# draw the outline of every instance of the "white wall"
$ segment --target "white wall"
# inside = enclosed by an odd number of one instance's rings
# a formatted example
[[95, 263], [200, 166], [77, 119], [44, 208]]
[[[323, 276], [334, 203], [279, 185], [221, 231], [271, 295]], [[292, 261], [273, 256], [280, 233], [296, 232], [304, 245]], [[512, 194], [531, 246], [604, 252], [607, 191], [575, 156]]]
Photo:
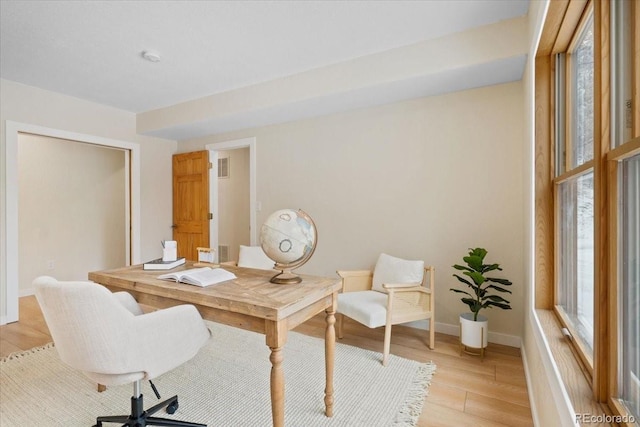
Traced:
[[522, 83], [517, 82], [433, 97], [425, 98], [272, 126], [229, 133], [180, 142], [178, 148], [182, 152], [199, 150], [209, 143], [256, 136], [257, 140], [257, 199], [263, 205], [257, 219], [258, 227], [272, 211], [286, 207], [303, 209], [313, 217], [318, 228], [319, 239], [316, 253], [300, 271], [313, 274], [334, 275], [336, 269], [372, 268], [380, 252], [412, 259], [422, 259], [436, 267], [437, 297], [436, 322], [452, 325], [458, 325], [458, 314], [466, 308], [448, 288], [456, 284], [451, 267], [473, 246], [484, 246], [489, 252], [488, 261], [502, 263], [505, 276], [514, 281], [511, 311], [487, 310], [494, 339], [503, 335], [520, 337], [522, 333], [524, 301], [523, 242], [523, 175], [524, 123]]
[[249, 147], [230, 150], [218, 151], [218, 158], [229, 158], [229, 178], [218, 178], [218, 221], [219, 245], [229, 245], [229, 260], [238, 261], [239, 245], [250, 245], [250, 227], [249, 204], [250, 200], [249, 183]]
[[[136, 131], [136, 119], [135, 114], [5, 80], [0, 80], [0, 152], [2, 159], [0, 166], [0, 232], [2, 233], [0, 247], [0, 320], [6, 316], [6, 265], [7, 261], [6, 240], [6, 194], [7, 184], [4, 160], [6, 155], [5, 126], [6, 120], [135, 143], [140, 144], [141, 166], [141, 224], [141, 257], [146, 260], [161, 256], [160, 240], [171, 234], [171, 157], [176, 149], [177, 142], [138, 135]], [[90, 241], [68, 242], [70, 246], [85, 245], [90, 246]]]
[[[126, 264], [126, 196], [125, 151], [60, 139], [21, 133], [18, 144], [19, 222], [19, 286], [21, 295], [30, 292], [33, 280], [40, 275], [54, 276], [62, 280], [86, 280], [87, 269], [115, 268]], [[87, 241], [87, 245], [75, 245], [71, 248], [67, 242]]]

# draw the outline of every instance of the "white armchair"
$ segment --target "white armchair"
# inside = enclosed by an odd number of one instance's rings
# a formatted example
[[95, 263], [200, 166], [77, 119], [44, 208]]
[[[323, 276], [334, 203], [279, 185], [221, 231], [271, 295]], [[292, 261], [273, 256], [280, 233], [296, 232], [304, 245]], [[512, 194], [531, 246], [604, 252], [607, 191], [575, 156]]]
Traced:
[[61, 360], [70, 366], [81, 371], [95, 382], [106, 385], [116, 385], [134, 382], [134, 394], [131, 400], [131, 415], [97, 417], [97, 426], [101, 427], [103, 422], [116, 422], [127, 426], [148, 425], [181, 426], [204, 426], [202, 424], [152, 417], [152, 414], [165, 407], [168, 413], [174, 413], [178, 406], [177, 395], [145, 411], [139, 382], [144, 379], [151, 380], [193, 358], [210, 337], [210, 333], [195, 307], [190, 305], [182, 305], [144, 314], [132, 296], [125, 292], [112, 293], [107, 288], [92, 282], [62, 282], [50, 277], [43, 276], [34, 281], [36, 295]]
[[435, 280], [433, 267], [424, 265], [424, 261], [408, 261], [381, 253], [374, 270], [336, 271], [342, 279], [342, 290], [338, 297], [337, 314], [337, 338], [343, 338], [343, 329], [344, 315], [370, 328], [385, 326], [383, 357], [383, 365], [386, 365], [390, 350], [391, 332], [392, 325], [425, 319], [429, 319], [429, 348], [434, 349], [435, 342], [434, 315], [435, 307], [434, 290]]

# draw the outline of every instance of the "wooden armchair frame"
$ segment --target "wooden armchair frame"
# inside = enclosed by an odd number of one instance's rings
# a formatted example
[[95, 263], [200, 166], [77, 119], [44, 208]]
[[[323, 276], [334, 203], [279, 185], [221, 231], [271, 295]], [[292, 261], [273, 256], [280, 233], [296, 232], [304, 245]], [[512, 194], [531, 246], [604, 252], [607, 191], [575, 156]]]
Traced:
[[[418, 320], [429, 319], [429, 348], [433, 350], [435, 346], [435, 291], [435, 268], [427, 265], [424, 269], [423, 280], [419, 285], [397, 283], [383, 284], [383, 288], [387, 291], [386, 316], [383, 356], [383, 365], [386, 365], [390, 348], [391, 333], [392, 325], [401, 324]], [[356, 271], [336, 271], [342, 279], [342, 292], [372, 291], [373, 272], [368, 270], [358, 270]], [[338, 314], [337, 319], [337, 332], [338, 338], [343, 338], [343, 328], [344, 314]]]

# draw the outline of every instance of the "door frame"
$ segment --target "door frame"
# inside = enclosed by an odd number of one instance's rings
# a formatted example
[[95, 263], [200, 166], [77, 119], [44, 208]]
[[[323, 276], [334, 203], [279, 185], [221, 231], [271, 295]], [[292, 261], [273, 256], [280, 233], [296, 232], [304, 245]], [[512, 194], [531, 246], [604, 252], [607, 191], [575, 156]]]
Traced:
[[140, 144], [106, 138], [7, 120], [5, 124], [5, 152], [4, 169], [6, 178], [4, 199], [5, 219], [2, 229], [6, 246], [0, 247], [2, 272], [0, 276], [0, 290], [3, 286], [5, 290], [5, 315], [0, 317], [0, 325], [17, 321], [19, 317], [18, 241], [18, 141], [20, 133], [32, 134], [121, 149], [128, 153], [125, 157], [126, 184], [125, 191], [129, 226], [126, 231], [127, 247], [127, 262], [136, 264], [141, 262], [140, 227], [141, 220], [140, 209]]
[[210, 207], [214, 219], [213, 224], [210, 228], [210, 246], [216, 249], [216, 260], [217, 258], [218, 236], [219, 213], [218, 206], [218, 188], [217, 169], [218, 151], [222, 151], [249, 147], [249, 191], [250, 201], [249, 205], [250, 227], [250, 243], [252, 246], [257, 244], [256, 216], [257, 209], [256, 192], [256, 178], [257, 156], [256, 148], [257, 142], [256, 136], [240, 139], [208, 144], [204, 147], [209, 151], [209, 159], [216, 167], [210, 168]]

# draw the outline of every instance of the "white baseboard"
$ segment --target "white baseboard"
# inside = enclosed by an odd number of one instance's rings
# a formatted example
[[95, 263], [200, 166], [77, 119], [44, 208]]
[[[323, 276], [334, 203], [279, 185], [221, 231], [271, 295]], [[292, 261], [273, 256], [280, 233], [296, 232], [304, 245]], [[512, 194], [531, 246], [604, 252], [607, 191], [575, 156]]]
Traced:
[[523, 365], [529, 400], [532, 416], [534, 426], [540, 426], [540, 423], [538, 413], [538, 407], [537, 407], [531, 378], [532, 374], [530, 370], [527, 354], [524, 344], [521, 347], [521, 356], [523, 361]]
[[[520, 348], [522, 344], [521, 337], [489, 331], [488, 337], [488, 341], [492, 343], [510, 346], [513, 347]], [[448, 324], [436, 322], [436, 331], [442, 333], [455, 336], [460, 336], [460, 328], [459, 324]]]
[[33, 288], [30, 288], [26, 289], [20, 289], [19, 292], [19, 297], [30, 296], [35, 294], [35, 289]]
[[[25, 289], [19, 290], [19, 292], [18, 296], [21, 297], [33, 295], [35, 294], [35, 289], [33, 288], [28, 288], [30, 289]], [[9, 322], [7, 317], [5, 316], [0, 316], [0, 325], [5, 325]]]
[[[521, 348], [522, 344], [522, 337], [505, 334], [493, 332], [490, 331], [488, 337], [488, 341], [492, 343], [510, 346], [512, 347]], [[447, 323], [435, 322], [435, 329], [436, 332], [454, 336], [459, 336], [460, 333], [459, 324], [445, 324]], [[420, 329], [429, 329], [429, 320], [419, 320], [421, 321], [410, 322], [405, 325]]]

